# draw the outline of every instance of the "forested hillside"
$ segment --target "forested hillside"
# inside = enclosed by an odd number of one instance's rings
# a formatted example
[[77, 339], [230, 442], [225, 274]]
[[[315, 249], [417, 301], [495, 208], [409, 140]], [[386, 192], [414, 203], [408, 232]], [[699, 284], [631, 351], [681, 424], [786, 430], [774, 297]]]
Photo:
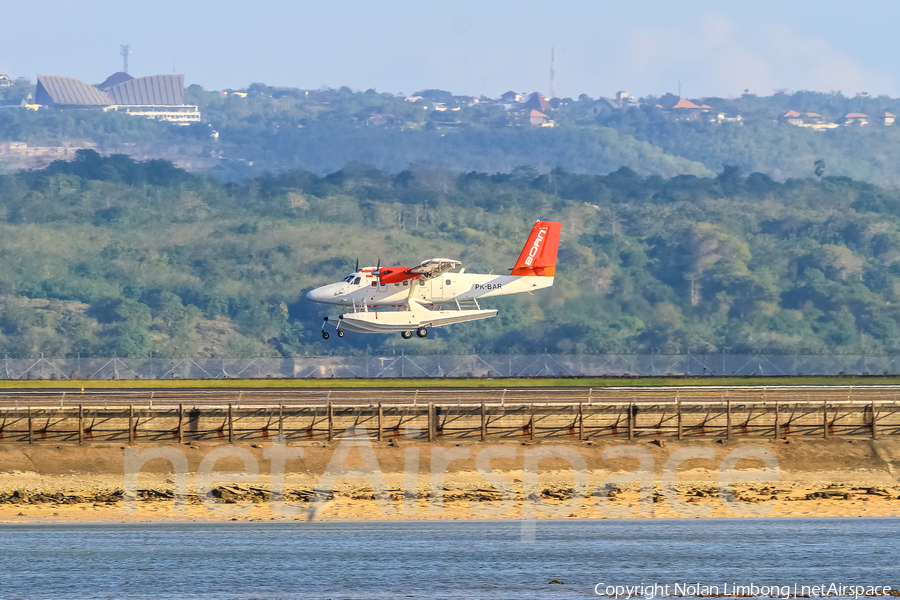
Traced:
[[[55, 163], [45, 170], [0, 175], [0, 353], [10, 355], [190, 355], [243, 356], [365, 349], [563, 351], [721, 349], [817, 350], [823, 347], [895, 352], [900, 341], [900, 193], [838, 176], [777, 182], [766, 175], [727, 168], [717, 176], [644, 177], [627, 168], [602, 176], [519, 168], [505, 174], [458, 173], [419, 165], [394, 175], [355, 165], [322, 177], [299, 170], [227, 184], [183, 172], [162, 161], [138, 163], [124, 156], [104, 157], [82, 150], [75, 161]], [[305, 300], [306, 290], [347, 275], [356, 261], [407, 264], [436, 256], [459, 257], [469, 270], [504, 272], [513, 262], [534, 219], [558, 219], [564, 224], [556, 286], [540, 293], [490, 301], [501, 311], [498, 319], [448, 328], [425, 340], [349, 334], [341, 340], [322, 341], [318, 332], [325, 309]]]

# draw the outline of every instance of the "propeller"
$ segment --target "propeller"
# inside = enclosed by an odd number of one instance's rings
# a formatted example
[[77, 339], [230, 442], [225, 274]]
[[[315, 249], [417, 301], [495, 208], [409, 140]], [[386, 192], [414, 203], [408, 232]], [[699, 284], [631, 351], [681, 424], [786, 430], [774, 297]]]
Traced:
[[357, 257], [356, 262], [355, 271], [353, 272], [358, 273], [359, 271], [359, 260]]
[[380, 264], [381, 260], [379, 256], [376, 268], [373, 272], [373, 274], [376, 278], [379, 285], [381, 285], [380, 270]]

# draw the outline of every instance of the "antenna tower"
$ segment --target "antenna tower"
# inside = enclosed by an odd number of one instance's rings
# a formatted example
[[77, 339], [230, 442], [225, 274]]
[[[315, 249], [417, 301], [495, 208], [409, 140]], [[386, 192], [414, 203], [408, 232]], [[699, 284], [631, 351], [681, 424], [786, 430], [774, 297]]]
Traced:
[[555, 90], [554, 86], [555, 82], [555, 48], [551, 48], [551, 56], [550, 79], [550, 94], [551, 98], [555, 98]]
[[130, 49], [130, 45], [120, 45], [120, 54], [123, 59], [123, 72], [128, 73], [128, 57], [131, 53]]

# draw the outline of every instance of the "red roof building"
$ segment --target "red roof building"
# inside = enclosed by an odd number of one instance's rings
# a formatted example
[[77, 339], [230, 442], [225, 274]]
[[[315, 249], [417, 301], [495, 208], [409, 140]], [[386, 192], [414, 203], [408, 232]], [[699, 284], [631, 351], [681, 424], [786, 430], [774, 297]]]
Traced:
[[522, 108], [535, 110], [543, 112], [551, 110], [551, 107], [548, 101], [538, 92], [534, 92], [529, 97], [522, 105]]
[[702, 107], [694, 103], [689, 100], [682, 98], [671, 109], [701, 109]]
[[530, 124], [536, 126], [543, 126], [550, 122], [549, 117], [545, 114], [536, 110], [532, 109], [528, 113]]

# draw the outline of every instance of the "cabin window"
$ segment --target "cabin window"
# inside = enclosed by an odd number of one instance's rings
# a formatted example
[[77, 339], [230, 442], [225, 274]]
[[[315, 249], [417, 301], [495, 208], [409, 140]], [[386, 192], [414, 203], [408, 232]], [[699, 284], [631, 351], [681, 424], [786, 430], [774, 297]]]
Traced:
[[409, 284], [408, 280], [405, 280], [401, 283], [403, 283], [403, 286], [408, 286]]
[[361, 279], [360, 277], [356, 277], [353, 282], [353, 285], [357, 285], [360, 283]]
[[445, 282], [448, 286], [452, 284], [451, 280], [449, 279], [448, 278]]
[[394, 283], [395, 288], [396, 287], [400, 287], [400, 284], [398, 283]]
[[425, 286], [425, 280], [423, 279], [419, 279], [418, 282], [419, 286]]
[[378, 284], [374, 281], [372, 281], [371, 284], [372, 287], [376, 287], [377, 285]]

